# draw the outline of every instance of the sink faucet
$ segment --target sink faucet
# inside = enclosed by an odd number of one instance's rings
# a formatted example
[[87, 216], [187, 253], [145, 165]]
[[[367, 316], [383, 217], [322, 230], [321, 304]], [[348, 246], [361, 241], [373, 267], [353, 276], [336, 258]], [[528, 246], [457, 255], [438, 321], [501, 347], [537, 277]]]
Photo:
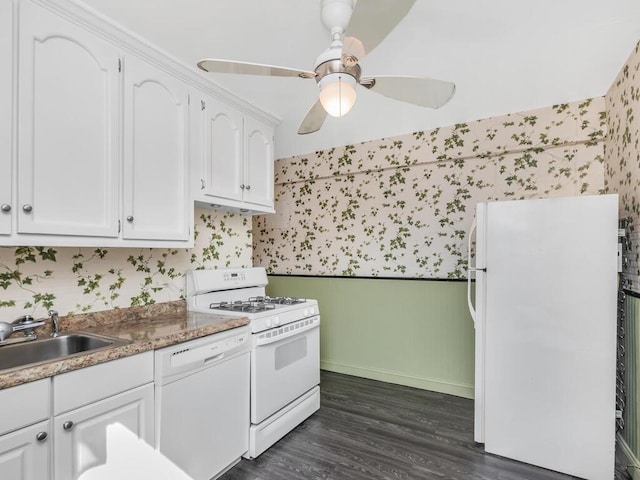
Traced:
[[[36, 320], [30, 315], [24, 315], [10, 323], [6, 322], [0, 322], [0, 346], [23, 342], [38, 339], [35, 330], [37, 327], [45, 325], [44, 319]], [[58, 312], [51, 309], [48, 313], [52, 323], [52, 337], [58, 336]], [[14, 333], [22, 330], [24, 336], [17, 338], [8, 338]]]
[[57, 337], [59, 334], [59, 319], [58, 312], [55, 310], [49, 309], [48, 314], [51, 320], [52, 324], [52, 330], [51, 337]]
[[[38, 339], [34, 328], [45, 325], [44, 319], [36, 320], [30, 315], [24, 315], [10, 323], [6, 322], [0, 322], [0, 346], [8, 344], [32, 340]], [[57, 310], [49, 310], [48, 314], [52, 324], [52, 330], [51, 337], [57, 337], [59, 334], [59, 316]], [[25, 335], [17, 339], [8, 339], [16, 331], [22, 331]]]

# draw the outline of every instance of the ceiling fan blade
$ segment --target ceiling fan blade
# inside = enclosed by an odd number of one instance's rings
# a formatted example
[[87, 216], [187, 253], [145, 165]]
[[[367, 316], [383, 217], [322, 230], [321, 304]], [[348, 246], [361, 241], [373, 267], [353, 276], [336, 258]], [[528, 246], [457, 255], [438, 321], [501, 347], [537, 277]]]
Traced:
[[342, 53], [342, 60], [345, 65], [352, 65], [359, 62], [363, 60], [366, 55], [366, 51], [362, 42], [356, 37], [347, 36], [343, 38]]
[[351, 16], [345, 35], [356, 37], [361, 41], [365, 48], [366, 52], [371, 52], [395, 27], [406, 15], [415, 3], [415, 0], [358, 0]]
[[445, 104], [453, 95], [455, 91], [455, 84], [451, 82], [443, 81], [425, 77], [391, 76], [378, 76], [374, 77], [368, 77], [360, 79], [360, 84], [368, 89], [393, 99], [425, 107], [438, 108]]
[[315, 72], [263, 64], [216, 59], [204, 59], [197, 62], [197, 66], [202, 70], [213, 73], [241, 74], [270, 76], [287, 77], [315, 78]]
[[314, 103], [314, 104], [308, 111], [305, 117], [301, 123], [297, 132], [300, 135], [312, 133], [318, 131], [323, 124], [327, 116], [327, 113], [321, 104], [319, 100]]

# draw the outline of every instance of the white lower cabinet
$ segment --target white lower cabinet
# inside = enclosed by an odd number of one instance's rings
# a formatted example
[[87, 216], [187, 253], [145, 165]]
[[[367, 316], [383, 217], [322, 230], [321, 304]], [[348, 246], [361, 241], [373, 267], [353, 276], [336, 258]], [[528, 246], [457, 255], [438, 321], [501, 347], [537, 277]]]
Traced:
[[149, 449], [153, 449], [154, 437], [154, 418], [153, 351], [143, 353], [84, 368], [53, 377], [53, 424], [54, 446], [53, 462], [54, 480], [87, 480], [111, 478], [115, 479], [136, 478], [129, 476], [123, 477], [122, 473], [136, 467]]
[[49, 466], [50, 462], [50, 445], [51, 441], [50, 428], [50, 419], [10, 433], [0, 436], [0, 477], [4, 480], [47, 480], [51, 479]]
[[[108, 398], [55, 417], [53, 422], [55, 435], [54, 467], [56, 480], [68, 480], [100, 478], [114, 478], [125, 469], [140, 467], [129, 463], [131, 459], [142, 458], [153, 443], [153, 383]], [[136, 454], [136, 449], [141, 450], [143, 454]]]
[[[165, 357], [163, 366], [175, 369], [154, 378], [154, 369], [163, 367], [154, 365], [154, 351], [149, 351], [9, 388], [0, 389], [0, 405], [8, 414], [0, 415], [0, 480], [121, 480], [154, 478], [171, 480], [208, 479], [234, 464], [247, 449], [249, 422], [249, 357], [246, 333], [234, 331], [208, 340], [203, 339], [174, 346]], [[223, 354], [211, 357], [212, 346], [225, 349]], [[174, 363], [174, 355], [185, 356]], [[196, 375], [184, 368], [195, 368]], [[193, 359], [196, 354], [203, 355], [202, 359]], [[179, 362], [196, 362], [195, 366]]]
[[44, 379], [6, 389], [0, 390], [0, 405], [3, 409], [3, 413], [0, 417], [0, 479], [7, 480], [43, 479], [47, 480], [51, 478], [50, 469], [51, 436], [50, 421], [50, 379]]

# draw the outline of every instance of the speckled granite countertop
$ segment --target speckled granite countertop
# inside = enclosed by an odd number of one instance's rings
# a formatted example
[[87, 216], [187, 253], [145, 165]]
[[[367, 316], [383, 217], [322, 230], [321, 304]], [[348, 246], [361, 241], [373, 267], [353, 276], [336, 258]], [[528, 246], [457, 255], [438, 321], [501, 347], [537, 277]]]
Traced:
[[[117, 346], [64, 359], [55, 360], [26, 367], [3, 370], [0, 364], [0, 389], [10, 387], [135, 354], [156, 349], [249, 324], [249, 319], [245, 317], [233, 317], [187, 312], [185, 301], [176, 301], [144, 307], [137, 307], [63, 317], [60, 318], [60, 332], [78, 331], [118, 338], [131, 342], [122, 346]], [[44, 338], [50, 333], [49, 325], [36, 330], [40, 338]]]

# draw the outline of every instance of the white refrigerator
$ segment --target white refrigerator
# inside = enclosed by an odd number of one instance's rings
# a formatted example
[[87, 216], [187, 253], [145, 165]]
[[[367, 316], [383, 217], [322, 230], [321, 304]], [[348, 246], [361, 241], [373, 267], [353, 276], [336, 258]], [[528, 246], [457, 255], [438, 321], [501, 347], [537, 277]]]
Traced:
[[[590, 480], [613, 480], [614, 476], [618, 203], [618, 195], [600, 195], [533, 200], [478, 203], [474, 225], [469, 235], [469, 305], [475, 328], [475, 442], [484, 443], [487, 452]], [[471, 254], [473, 229], [475, 233], [475, 260]], [[475, 306], [473, 300], [471, 278], [475, 275]]]

